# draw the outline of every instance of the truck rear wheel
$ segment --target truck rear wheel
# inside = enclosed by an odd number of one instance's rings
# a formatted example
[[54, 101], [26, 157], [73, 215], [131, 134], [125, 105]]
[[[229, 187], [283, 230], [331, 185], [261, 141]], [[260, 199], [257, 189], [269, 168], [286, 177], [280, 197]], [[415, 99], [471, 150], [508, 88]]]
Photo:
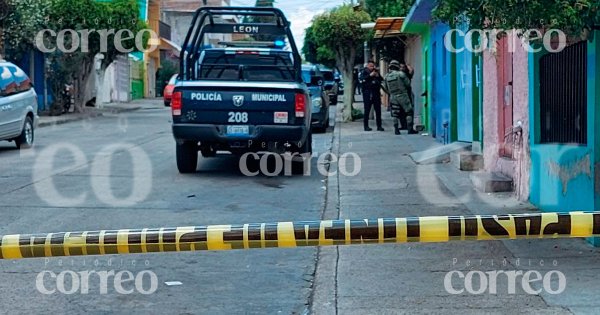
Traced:
[[312, 132], [309, 132], [309, 133], [306, 140], [301, 147], [300, 146], [298, 152], [301, 154], [308, 153], [312, 153]]
[[177, 165], [179, 172], [183, 174], [188, 173], [192, 173], [197, 170], [198, 154], [198, 145], [193, 142], [184, 142], [180, 144], [176, 144], [176, 155]]

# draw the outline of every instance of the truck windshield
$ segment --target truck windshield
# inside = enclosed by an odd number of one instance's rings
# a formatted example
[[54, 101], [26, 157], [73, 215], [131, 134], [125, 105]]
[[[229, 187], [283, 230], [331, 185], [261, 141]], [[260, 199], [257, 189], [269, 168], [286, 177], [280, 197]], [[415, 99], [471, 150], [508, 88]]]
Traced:
[[294, 69], [292, 60], [290, 54], [285, 52], [263, 52], [242, 50], [237, 52], [227, 51], [207, 51], [199, 67], [199, 80], [210, 80], [273, 81], [294, 81]]

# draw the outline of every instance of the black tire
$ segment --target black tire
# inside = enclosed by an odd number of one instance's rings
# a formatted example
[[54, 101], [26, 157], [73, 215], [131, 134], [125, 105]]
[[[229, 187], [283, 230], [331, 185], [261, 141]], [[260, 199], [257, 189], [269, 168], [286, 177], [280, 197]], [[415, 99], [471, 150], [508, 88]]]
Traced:
[[17, 147], [17, 149], [27, 149], [32, 147], [34, 139], [34, 130], [33, 121], [31, 117], [27, 116], [25, 120], [21, 134], [16, 138], [15, 139], [15, 143]]
[[177, 165], [179, 172], [183, 174], [196, 172], [197, 168], [198, 156], [198, 144], [191, 142], [185, 142], [181, 144], [176, 144], [176, 155]]
[[297, 151], [301, 154], [307, 153], [311, 153], [312, 155], [312, 132], [309, 132], [309, 133], [306, 140], [301, 147], [297, 148], [300, 149]]
[[326, 133], [327, 129], [328, 122], [324, 122], [322, 125], [314, 126], [313, 128], [313, 132], [318, 133]]
[[[304, 163], [311, 163], [311, 158], [307, 158], [306, 160], [302, 159], [294, 159], [292, 165], [292, 174], [297, 175], [310, 175], [305, 173], [305, 171], [308, 170], [308, 166]], [[308, 153], [312, 155], [312, 132], [310, 132], [306, 140], [302, 146], [298, 148], [298, 153], [302, 155]]]
[[330, 119], [329, 112], [327, 112], [325, 116], [326, 118], [326, 120], [320, 126], [315, 128], [315, 132], [316, 131], [319, 133], [326, 133], [329, 127]]
[[336, 94], [332, 99], [330, 103], [330, 104], [335, 106], [336, 105], [338, 104], [338, 95]]

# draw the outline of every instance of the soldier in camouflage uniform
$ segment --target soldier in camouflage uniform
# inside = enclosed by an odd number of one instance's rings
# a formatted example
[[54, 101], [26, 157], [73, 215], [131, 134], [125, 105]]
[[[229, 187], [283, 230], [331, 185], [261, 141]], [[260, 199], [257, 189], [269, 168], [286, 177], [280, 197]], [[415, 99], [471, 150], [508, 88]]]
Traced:
[[395, 134], [400, 136], [400, 123], [406, 126], [410, 134], [413, 129], [413, 107], [411, 94], [411, 83], [406, 73], [400, 70], [400, 63], [394, 59], [389, 66], [390, 71], [386, 76], [383, 83], [383, 87], [386, 93], [390, 95], [391, 114], [394, 119]]

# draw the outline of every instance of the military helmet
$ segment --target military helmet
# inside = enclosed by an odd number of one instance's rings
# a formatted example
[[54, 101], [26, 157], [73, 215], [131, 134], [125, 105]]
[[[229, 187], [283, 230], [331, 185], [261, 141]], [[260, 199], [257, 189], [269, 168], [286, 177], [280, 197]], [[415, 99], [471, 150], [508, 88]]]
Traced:
[[399, 67], [400, 66], [400, 62], [396, 60], [392, 60], [389, 65], [390, 67], [393, 66]]

